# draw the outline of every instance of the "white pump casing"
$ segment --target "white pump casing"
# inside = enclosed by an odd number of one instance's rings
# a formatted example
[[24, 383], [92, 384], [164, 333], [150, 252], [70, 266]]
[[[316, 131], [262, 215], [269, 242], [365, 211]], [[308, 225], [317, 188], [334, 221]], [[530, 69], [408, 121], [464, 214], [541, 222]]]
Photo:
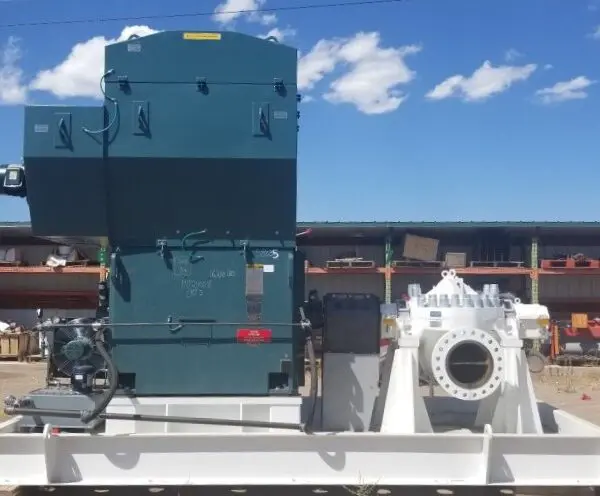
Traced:
[[[381, 428], [384, 432], [431, 432], [431, 427], [419, 389], [419, 372], [433, 380], [449, 395], [459, 400], [481, 401], [478, 412], [478, 423], [492, 423], [496, 432], [541, 432], [541, 423], [523, 349], [523, 338], [532, 339], [542, 338], [548, 322], [548, 309], [541, 305], [526, 305], [517, 300], [501, 299], [497, 284], [485, 285], [481, 294], [475, 291], [451, 270], [442, 272], [442, 280], [428, 293], [422, 294], [419, 284], [409, 285], [409, 298], [404, 309], [399, 309], [391, 333], [396, 343], [393, 360], [389, 375]], [[460, 380], [454, 372], [464, 366], [462, 359], [470, 367], [472, 380]], [[390, 323], [390, 315], [385, 315], [385, 323]], [[473, 367], [478, 370], [473, 377]]]

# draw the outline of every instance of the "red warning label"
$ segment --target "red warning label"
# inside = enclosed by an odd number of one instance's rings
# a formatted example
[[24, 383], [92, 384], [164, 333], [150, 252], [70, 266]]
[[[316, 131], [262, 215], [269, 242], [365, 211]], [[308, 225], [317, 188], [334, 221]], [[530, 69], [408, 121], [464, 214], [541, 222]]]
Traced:
[[238, 329], [236, 335], [236, 339], [238, 343], [249, 344], [255, 344], [270, 343], [272, 340], [272, 331], [269, 329]]

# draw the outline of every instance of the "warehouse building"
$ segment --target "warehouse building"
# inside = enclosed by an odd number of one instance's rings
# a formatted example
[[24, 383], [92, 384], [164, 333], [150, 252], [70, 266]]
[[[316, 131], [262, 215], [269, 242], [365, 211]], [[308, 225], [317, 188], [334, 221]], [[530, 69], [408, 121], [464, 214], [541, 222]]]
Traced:
[[[510, 291], [526, 301], [547, 304], [555, 318], [567, 318], [573, 311], [600, 315], [600, 222], [390, 222], [384, 223], [368, 222], [310, 223], [298, 224], [298, 243], [306, 256], [307, 290], [315, 289], [322, 295], [331, 292], [367, 292], [377, 295], [383, 302], [401, 299], [409, 283], [420, 283], [425, 291], [437, 282], [441, 270], [454, 267], [472, 287], [478, 288], [487, 283], [499, 283], [502, 291]], [[44, 238], [33, 236], [28, 223], [0, 223], [0, 320], [12, 320], [28, 328], [35, 320], [35, 308], [46, 308], [46, 315], [83, 316], [93, 314], [97, 297], [97, 285], [100, 275], [99, 240], [83, 238]]]

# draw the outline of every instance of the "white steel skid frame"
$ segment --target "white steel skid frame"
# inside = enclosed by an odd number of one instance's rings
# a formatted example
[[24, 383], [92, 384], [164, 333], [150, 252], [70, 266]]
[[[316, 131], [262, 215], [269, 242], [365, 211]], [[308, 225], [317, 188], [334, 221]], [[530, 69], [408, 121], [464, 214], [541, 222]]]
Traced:
[[541, 405], [539, 412], [563, 434], [495, 434], [487, 424], [481, 434], [466, 433], [384, 434], [375, 432], [359, 433], [263, 433], [134, 434], [124, 435], [55, 433], [49, 424], [42, 434], [10, 433], [19, 418], [11, 419], [0, 426], [0, 484], [15, 486], [220, 486], [225, 487], [294, 486], [298, 489], [319, 486], [376, 486], [380, 487], [417, 486], [454, 487], [458, 486], [519, 487], [527, 486], [566, 487], [600, 487], [600, 428], [568, 413]]
[[[271, 429], [266, 432], [163, 432], [149, 433], [117, 431], [91, 434], [61, 432], [46, 424], [42, 433], [17, 433], [18, 416], [0, 425], [0, 485], [61, 488], [68, 491], [89, 488], [127, 488], [128, 493], [160, 488], [181, 496], [180, 487], [212, 495], [245, 492], [258, 495], [304, 492], [325, 493], [353, 487], [364, 488], [349, 493], [359, 496], [405, 492], [407, 487], [431, 490], [445, 488], [458, 495], [461, 490], [497, 491], [518, 488], [592, 488], [600, 486], [600, 427], [536, 400], [519, 337], [520, 325], [515, 310], [505, 315], [491, 305], [484, 316], [502, 315], [508, 326], [497, 325], [492, 332], [456, 326], [424, 335], [431, 330], [421, 325], [402, 326], [387, 354], [382, 373], [380, 400], [374, 420], [381, 425], [372, 432], [293, 432]], [[443, 389], [453, 397], [425, 398], [419, 394], [419, 364], [443, 363], [452, 346], [469, 340], [487, 348], [494, 361], [493, 374], [478, 389], [462, 390], [447, 373], [435, 372]], [[462, 284], [449, 272], [443, 284]], [[432, 352], [420, 353], [420, 347], [429, 343]], [[452, 322], [469, 313], [454, 312]], [[459, 423], [447, 422], [450, 416], [464, 419]], [[376, 492], [364, 490], [376, 486]]]

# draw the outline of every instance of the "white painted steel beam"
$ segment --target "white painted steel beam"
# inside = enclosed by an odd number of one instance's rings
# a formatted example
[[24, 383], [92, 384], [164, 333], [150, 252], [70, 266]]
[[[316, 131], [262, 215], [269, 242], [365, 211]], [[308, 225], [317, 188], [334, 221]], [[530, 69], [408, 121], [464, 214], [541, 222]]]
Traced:
[[522, 486], [600, 486], [600, 428], [563, 412], [555, 412], [556, 421], [567, 434], [524, 435], [512, 434], [493, 434], [488, 425], [484, 434], [466, 433], [391, 435], [378, 433], [302, 434], [151, 434], [113, 435], [51, 434], [49, 426], [43, 434], [0, 434], [0, 485], [43, 485], [129, 486], [194, 485], [238, 486], [281, 485], [291, 486], [334, 485]]

